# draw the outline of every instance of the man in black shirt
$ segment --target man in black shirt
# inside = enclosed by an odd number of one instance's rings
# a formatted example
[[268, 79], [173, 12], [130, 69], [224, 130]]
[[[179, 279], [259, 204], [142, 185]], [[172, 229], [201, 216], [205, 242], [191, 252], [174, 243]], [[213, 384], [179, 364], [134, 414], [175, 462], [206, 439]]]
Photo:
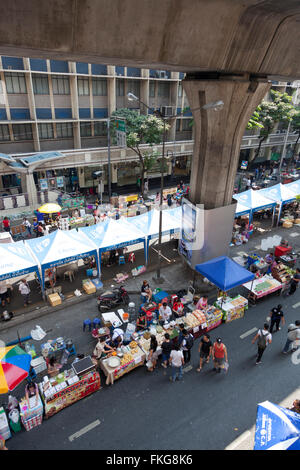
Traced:
[[274, 325], [276, 325], [276, 331], [278, 331], [280, 330], [280, 326], [279, 326], [282, 319], [282, 325], [286, 324], [285, 323], [284, 315], [283, 314], [282, 309], [282, 305], [278, 305], [278, 306], [273, 308], [271, 311], [270, 315], [271, 319], [270, 325], [269, 332], [272, 333]]
[[289, 294], [287, 295], [293, 295], [295, 292], [297, 287], [300, 280], [300, 269], [298, 268], [296, 268], [296, 273], [293, 278], [291, 282]]
[[198, 352], [200, 353], [200, 359], [199, 368], [197, 368], [197, 371], [200, 372], [202, 368], [203, 359], [206, 359], [207, 364], [212, 353], [212, 342], [211, 342], [209, 334], [205, 334], [200, 340]]

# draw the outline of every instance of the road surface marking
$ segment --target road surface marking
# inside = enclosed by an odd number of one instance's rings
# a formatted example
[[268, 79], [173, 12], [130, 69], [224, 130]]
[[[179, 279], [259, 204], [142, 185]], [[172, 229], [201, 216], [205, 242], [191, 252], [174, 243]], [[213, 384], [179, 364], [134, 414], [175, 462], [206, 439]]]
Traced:
[[299, 233], [294, 232], [288, 235], [291, 237], [295, 237], [300, 235]]
[[182, 369], [183, 373], [186, 373], [193, 369], [194, 368], [190, 365], [188, 365], [188, 366]]
[[251, 432], [248, 430], [247, 430], [236, 439], [224, 449], [227, 450], [233, 450], [237, 448], [240, 444], [251, 436]]
[[300, 306], [300, 302], [297, 303], [292, 306], [292, 308], [296, 308]]
[[83, 428], [77, 432], [68, 437], [70, 442], [71, 442], [75, 439], [80, 437], [84, 434], [88, 432], [100, 424], [100, 421], [98, 420], [96, 420]]
[[256, 331], [257, 331], [257, 328], [256, 327], [252, 328], [251, 330], [249, 330], [240, 336], [241, 339], [243, 339], [252, 334]]

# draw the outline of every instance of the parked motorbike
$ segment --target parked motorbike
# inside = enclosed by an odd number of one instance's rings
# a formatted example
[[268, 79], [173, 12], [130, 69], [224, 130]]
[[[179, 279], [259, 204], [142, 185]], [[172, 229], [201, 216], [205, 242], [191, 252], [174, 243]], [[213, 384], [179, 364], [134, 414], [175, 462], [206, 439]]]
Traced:
[[107, 291], [102, 294], [97, 298], [98, 310], [102, 313], [108, 312], [118, 305], [123, 304], [125, 305], [129, 303], [129, 297], [128, 293], [124, 287], [125, 286], [121, 286], [118, 288], [114, 288], [110, 291]]

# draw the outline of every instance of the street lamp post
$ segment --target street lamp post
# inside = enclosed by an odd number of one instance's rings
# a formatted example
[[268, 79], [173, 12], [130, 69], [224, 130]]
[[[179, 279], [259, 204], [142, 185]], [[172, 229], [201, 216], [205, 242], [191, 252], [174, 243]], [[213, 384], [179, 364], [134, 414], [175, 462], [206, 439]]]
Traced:
[[111, 195], [111, 144], [110, 125], [110, 117], [108, 117], [107, 124], [107, 134], [108, 152], [108, 191], [109, 203], [110, 205]]
[[[177, 115], [167, 117], [162, 115], [161, 111], [156, 111], [156, 113], [163, 121], [163, 133], [162, 150], [161, 173], [160, 201], [159, 214], [159, 227], [158, 250], [158, 261], [157, 266], [156, 277], [153, 277], [154, 282], [161, 284], [165, 281], [161, 275], [161, 256], [162, 234], [162, 213], [163, 199], [164, 177], [165, 153], [166, 127], [166, 119], [168, 118], [177, 117]], [[223, 108], [224, 102], [220, 100], [213, 102], [211, 102], [199, 108], [191, 109], [191, 111], [195, 111], [201, 109], [218, 111], [218, 110]], [[152, 109], [148, 105], [143, 102], [136, 96], [132, 92], [127, 93], [127, 97], [129, 101], [137, 101], [142, 104], [148, 109]]]

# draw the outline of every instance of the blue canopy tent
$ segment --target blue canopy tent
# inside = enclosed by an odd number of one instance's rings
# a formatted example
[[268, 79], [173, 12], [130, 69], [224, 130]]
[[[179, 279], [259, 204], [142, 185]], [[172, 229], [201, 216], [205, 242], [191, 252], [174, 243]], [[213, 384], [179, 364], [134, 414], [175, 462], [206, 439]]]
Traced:
[[254, 279], [255, 275], [244, 268], [237, 263], [226, 256], [221, 256], [195, 266], [195, 269], [204, 276], [221, 290], [225, 292], [233, 288], [250, 281]]
[[[144, 243], [145, 256], [146, 258], [146, 238], [143, 232], [129, 224], [127, 220], [122, 218], [118, 220], [111, 219], [88, 227], [79, 228], [80, 233], [84, 233], [88, 237], [95, 243], [99, 251], [99, 255], [103, 252], [139, 243]], [[101, 261], [101, 256], [98, 257]]]
[[0, 281], [2, 281], [15, 277], [26, 275], [32, 272], [35, 272], [40, 280], [39, 268], [38, 263], [34, 258], [32, 254], [28, 248], [23, 241], [18, 241], [20, 242], [1, 244], [0, 247]]
[[[128, 219], [128, 223], [143, 232], [147, 239], [147, 262], [148, 260], [149, 244], [150, 240], [159, 237], [159, 219], [160, 215], [158, 210], [154, 209], [138, 216], [132, 217]], [[181, 230], [181, 218], [174, 217], [169, 214], [170, 210], [163, 210], [162, 213], [162, 235], [172, 234]]]
[[293, 182], [288, 183], [283, 186], [287, 187], [290, 191], [292, 191], [295, 196], [300, 195], [300, 179]]
[[300, 415], [297, 413], [280, 406], [267, 401], [258, 404], [257, 411], [255, 438], [254, 450], [300, 450]]
[[37, 259], [41, 267], [42, 275], [42, 288], [44, 291], [45, 274], [45, 270], [54, 267], [75, 261], [81, 258], [85, 258], [91, 256], [95, 256], [98, 272], [99, 275], [99, 265], [96, 246], [85, 234], [79, 233], [75, 230], [67, 231], [58, 230], [43, 237], [26, 240], [24, 244], [28, 245], [34, 255]]
[[275, 201], [269, 199], [260, 193], [260, 191], [256, 191], [252, 189], [247, 190], [241, 193], [235, 194], [232, 197], [244, 206], [248, 207], [250, 209], [250, 213], [249, 222], [251, 222], [253, 217], [253, 213], [260, 210], [273, 208], [273, 214], [272, 223], [273, 225], [274, 211], [275, 213], [276, 203]]
[[257, 192], [261, 193], [264, 196], [274, 201], [278, 204], [280, 205], [278, 216], [277, 225], [279, 224], [282, 208], [283, 205], [291, 202], [295, 200], [295, 196], [294, 192], [287, 188], [287, 185], [284, 185], [280, 183], [271, 187], [262, 189]]
[[249, 214], [251, 211], [251, 209], [246, 206], [243, 205], [238, 202], [236, 208], [235, 217], [239, 217], [240, 216]]

